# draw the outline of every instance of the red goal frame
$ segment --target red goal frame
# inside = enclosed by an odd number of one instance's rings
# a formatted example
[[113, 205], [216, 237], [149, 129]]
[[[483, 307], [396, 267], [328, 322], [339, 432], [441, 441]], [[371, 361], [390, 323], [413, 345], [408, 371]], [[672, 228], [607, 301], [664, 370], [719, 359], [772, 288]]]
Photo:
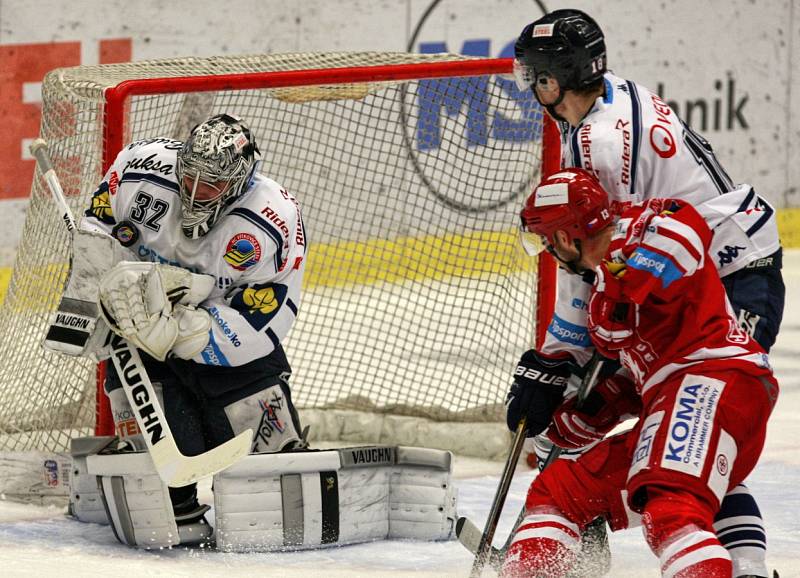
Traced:
[[[102, 169], [104, 174], [125, 144], [125, 129], [129, 99], [134, 96], [229, 90], [293, 87], [307, 85], [330, 85], [372, 82], [492, 75], [510, 75], [513, 71], [513, 58], [498, 58], [445, 62], [281, 71], [127, 80], [104, 90], [105, 104], [103, 116]], [[556, 291], [556, 268], [554, 260], [544, 252], [538, 262], [537, 270], [536, 345], [541, 345], [553, 314]], [[542, 175], [550, 174], [560, 169], [560, 138], [555, 123], [545, 114], [542, 138]], [[97, 418], [95, 428], [96, 435], [113, 435], [114, 425], [109, 403], [102, 386], [106, 369], [101, 363], [97, 373]]]

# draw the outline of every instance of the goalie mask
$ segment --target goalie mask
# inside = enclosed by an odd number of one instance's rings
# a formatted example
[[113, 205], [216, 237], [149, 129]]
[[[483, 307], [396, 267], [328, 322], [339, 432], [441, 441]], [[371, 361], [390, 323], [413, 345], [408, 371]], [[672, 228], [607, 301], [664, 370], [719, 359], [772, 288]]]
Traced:
[[218, 219], [223, 209], [244, 193], [247, 189], [257, 168], [259, 153], [255, 140], [247, 126], [238, 117], [220, 113], [194, 128], [177, 155], [177, 174], [182, 207], [182, 230], [187, 237], [196, 239], [206, 234]]

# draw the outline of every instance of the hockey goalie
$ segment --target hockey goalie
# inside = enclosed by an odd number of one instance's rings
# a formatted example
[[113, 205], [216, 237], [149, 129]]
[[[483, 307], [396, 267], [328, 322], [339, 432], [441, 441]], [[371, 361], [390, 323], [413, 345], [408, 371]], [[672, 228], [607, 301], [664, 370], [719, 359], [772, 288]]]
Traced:
[[[157, 137], [125, 146], [103, 178], [73, 238], [73, 258], [69, 283], [44, 345], [66, 354], [111, 360], [104, 388], [111, 402], [116, 436], [74, 439], [70, 512], [79, 520], [110, 524], [119, 541], [132, 547], [151, 548], [210, 543], [229, 551], [309, 548], [391, 538], [438, 540], [452, 537], [456, 496], [451, 480], [451, 454], [437, 450], [402, 447], [370, 447], [317, 451], [308, 449], [289, 385], [291, 369], [282, 345], [299, 311], [307, 241], [299, 203], [284, 187], [258, 172], [260, 154], [254, 137], [242, 119], [221, 113], [195, 127], [185, 142]], [[198, 502], [196, 479], [213, 473], [214, 530], [207, 517], [211, 506]]]

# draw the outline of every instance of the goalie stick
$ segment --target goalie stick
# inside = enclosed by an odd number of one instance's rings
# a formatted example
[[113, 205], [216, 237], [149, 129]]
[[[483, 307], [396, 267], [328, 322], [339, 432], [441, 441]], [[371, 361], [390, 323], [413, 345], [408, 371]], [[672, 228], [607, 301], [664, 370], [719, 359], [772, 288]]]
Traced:
[[[515, 530], [524, 518], [525, 508], [524, 504], [503, 548], [496, 548], [491, 544], [499, 518], [524, 441], [525, 420], [523, 418], [517, 428], [511, 451], [500, 481], [485, 529], [482, 533], [475, 523], [465, 517], [458, 518], [456, 525], [456, 534], [460, 543], [476, 555], [470, 576], [474, 578], [478, 577], [487, 563], [496, 570], [500, 569], [507, 551], [513, 541]], [[596, 351], [587, 365], [576, 395], [576, 408], [580, 408], [596, 383], [604, 364], [605, 359]], [[553, 444], [542, 470], [559, 457], [563, 449]]]
[[[252, 430], [248, 429], [223, 444], [197, 456], [185, 456], [179, 450], [161, 407], [160, 403], [137, 350], [121, 337], [114, 335], [112, 341], [112, 360], [129, 403], [135, 410], [135, 417], [160, 478], [170, 487], [185, 486], [225, 469], [249, 453], [252, 439]], [[46, 142], [39, 137], [30, 146], [30, 152], [35, 158], [40, 171], [48, 186], [52, 196], [63, 212], [62, 219], [71, 237], [76, 229], [76, 222], [68, 205], [61, 185], [50, 159]]]

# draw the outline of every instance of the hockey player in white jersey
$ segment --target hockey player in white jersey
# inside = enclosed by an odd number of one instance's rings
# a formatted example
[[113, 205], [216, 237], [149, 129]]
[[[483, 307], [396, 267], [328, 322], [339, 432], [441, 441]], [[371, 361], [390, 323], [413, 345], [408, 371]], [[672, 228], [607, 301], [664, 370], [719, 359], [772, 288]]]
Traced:
[[[164, 321], [157, 316], [148, 317], [144, 323], [136, 319], [136, 307], [145, 306], [123, 290], [137, 285], [139, 272], [117, 267], [102, 280], [100, 295], [105, 315], [114, 329], [138, 322], [137, 329], [124, 335], [140, 350], [149, 377], [161, 388], [164, 409], [179, 448], [186, 455], [198, 455], [249, 428], [255, 432], [251, 452], [279, 452], [302, 444], [298, 417], [291, 400], [288, 380], [291, 370], [282, 345], [298, 313], [306, 249], [305, 234], [299, 204], [285, 188], [257, 171], [260, 150], [245, 123], [233, 116], [222, 113], [195, 127], [186, 142], [158, 138], [132, 142], [120, 152], [93, 196], [82, 227], [109, 233], [141, 261], [168, 265], [214, 278], [213, 288], [197, 307], [176, 305], [172, 312], [180, 332], [174, 335], [164, 329]], [[117, 434], [124, 440], [139, 431], [112, 366], [105, 387], [111, 401]], [[177, 519], [200, 512], [194, 485], [169, 489]]]
[[111, 236], [133, 254], [105, 272], [99, 284], [99, 300], [106, 325], [141, 351], [144, 368], [160, 395], [166, 419], [183, 456], [201, 455], [248, 430], [253, 431], [251, 453], [213, 476], [215, 532], [204, 517], [210, 506], [198, 504], [196, 484], [168, 488], [143, 443], [133, 409], [112, 367], [104, 385], [111, 402], [117, 437], [72, 440], [73, 478], [70, 509], [78, 520], [110, 523], [118, 539], [129, 546], [151, 548], [212, 543], [226, 551], [314, 548], [388, 538], [436, 540], [449, 538], [454, 531], [456, 498], [449, 452], [408, 447], [374, 447], [308, 451], [288, 385], [290, 367], [282, 345], [298, 313], [306, 253], [306, 236], [299, 203], [284, 187], [258, 172], [259, 150], [249, 128], [237, 117], [221, 113], [194, 128], [185, 143], [162, 137], [134, 142], [121, 151], [100, 184], [81, 225], [88, 235]]
[[[783, 314], [784, 288], [781, 276], [781, 254], [774, 209], [748, 185], [736, 185], [720, 165], [707, 141], [684, 123], [657, 94], [632, 81], [621, 78], [608, 71], [603, 33], [593, 18], [578, 10], [567, 9], [553, 11], [524, 28], [515, 46], [515, 75], [521, 88], [528, 87], [560, 128], [562, 167], [581, 167], [595, 174], [611, 199], [611, 209], [618, 214], [631, 204], [666, 195], [690, 202], [715, 232], [710, 251], [740, 324], [767, 352], [774, 343]], [[529, 350], [521, 358], [509, 399], [509, 428], [524, 414], [528, 415], [530, 437], [547, 429], [554, 409], [561, 403], [564, 389], [524, 377], [535, 374], [569, 376], [568, 361], [586, 362], [591, 354], [586, 308], [590, 286], [581, 276], [567, 274], [565, 270], [574, 270], [575, 263], [560, 263], [556, 309], [541, 350]], [[746, 488], [740, 485], [725, 498], [715, 524], [720, 540], [732, 553], [735, 576], [768, 576], [764, 559], [766, 540], [759, 510]], [[536, 445], [540, 458], [549, 450], [546, 438], [538, 436]]]

